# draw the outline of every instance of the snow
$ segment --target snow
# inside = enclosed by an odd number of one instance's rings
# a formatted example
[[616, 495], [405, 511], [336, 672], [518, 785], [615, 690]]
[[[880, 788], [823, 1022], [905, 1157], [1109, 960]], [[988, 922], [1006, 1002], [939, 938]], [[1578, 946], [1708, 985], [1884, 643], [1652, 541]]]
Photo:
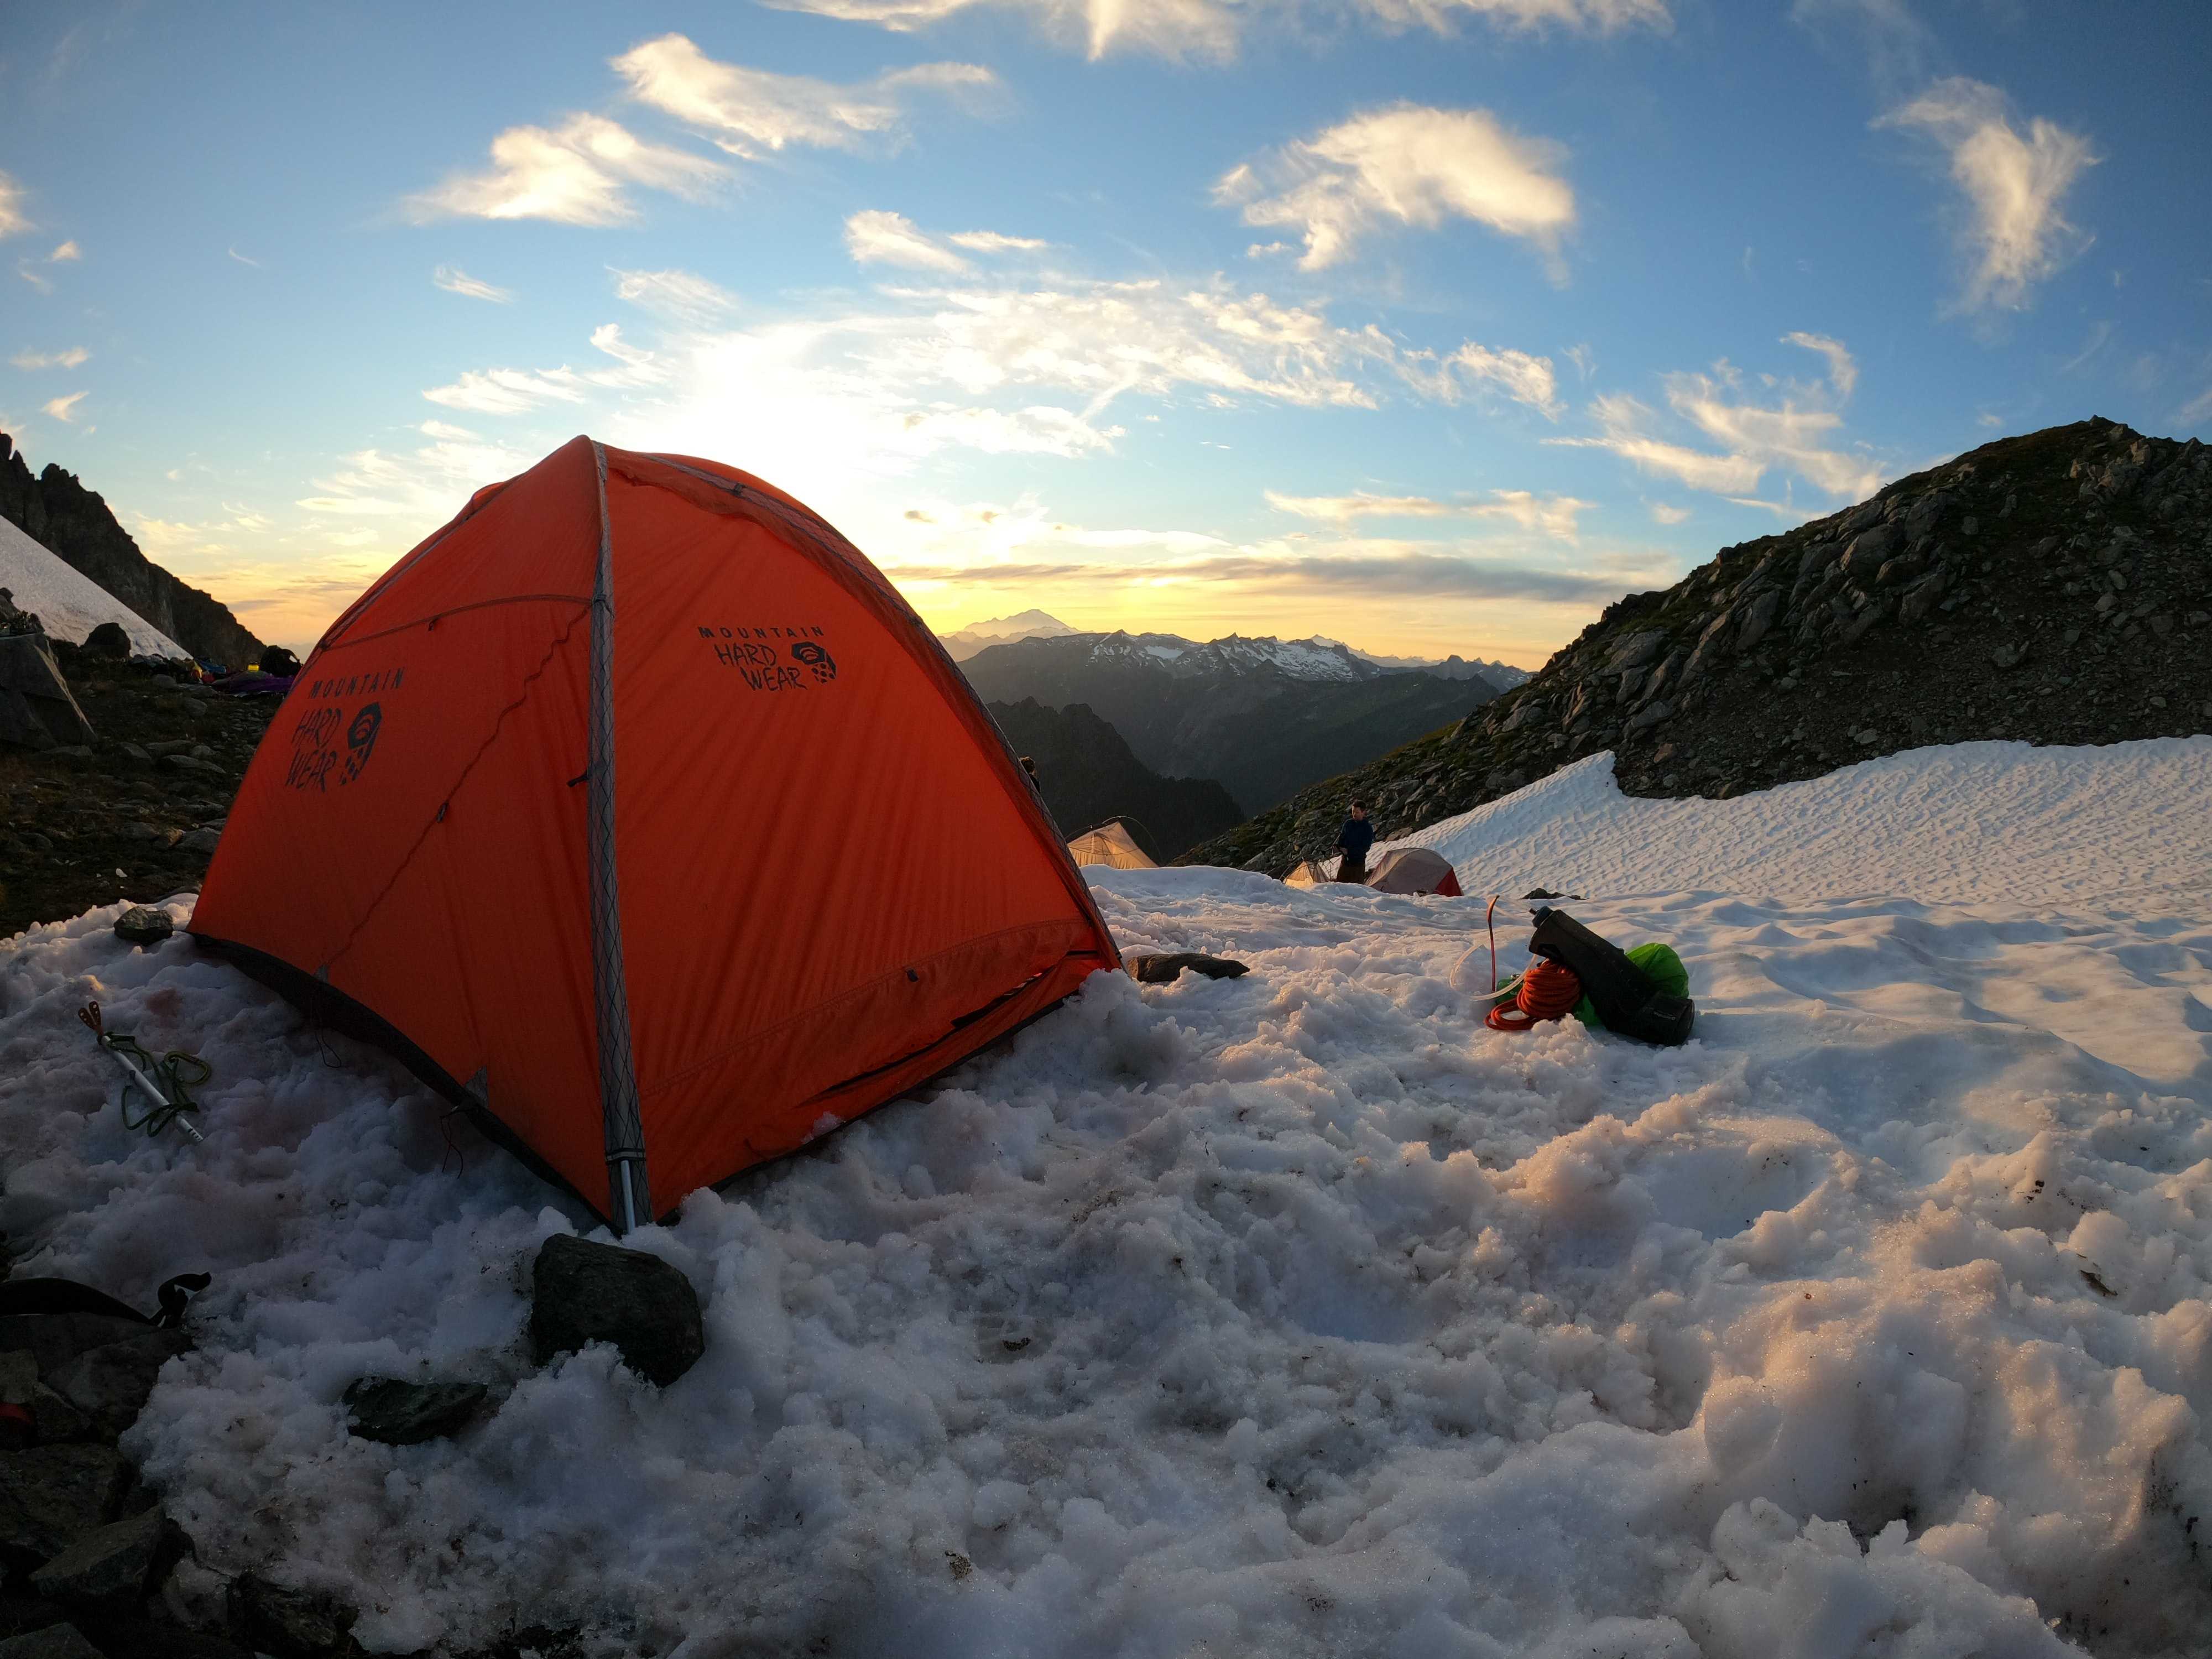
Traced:
[[[77, 1275], [143, 1304], [167, 1273], [210, 1269], [199, 1350], [171, 1364], [128, 1443], [215, 1571], [254, 1568], [354, 1598], [373, 1651], [488, 1642], [514, 1624], [579, 1622], [606, 1654], [1573, 1656], [2120, 1656], [2203, 1652], [2212, 1606], [2197, 1542], [2212, 1509], [2212, 923], [2205, 897], [2212, 739], [2066, 750], [1982, 745], [1922, 751], [1727, 803], [1627, 801], [1589, 764], [1431, 832], [1470, 889], [1546, 880], [1608, 938], [1674, 943], [1700, 1005], [1697, 1040], [1662, 1052], [1566, 1024], [1512, 1037], [1481, 1027], [1468, 994], [1488, 983], [1481, 901], [1396, 897], [1212, 869], [1086, 872], [1124, 946], [1235, 955], [1250, 975], [1144, 988], [1115, 975], [943, 1081], [632, 1238], [687, 1273], [706, 1306], [707, 1357], [664, 1391], [591, 1351], [536, 1370], [521, 1340], [531, 1252], [578, 1218], [461, 1128], [412, 1080], [177, 940], [140, 952], [112, 938], [112, 906], [0, 945], [0, 1218], [23, 1272]], [[149, 1047], [192, 1046], [215, 1063], [203, 1149], [125, 1136], [74, 1008], [90, 996]], [[478, 1378], [498, 1403], [458, 1439], [394, 1449], [344, 1436], [337, 1395], [365, 1371]], [[1500, 962], [1522, 960], [1520, 909], [1502, 905]]]
[[79, 644], [100, 623], [113, 620], [124, 627], [134, 654], [188, 660], [190, 653], [11, 522], [0, 518], [0, 588], [9, 589], [17, 608], [38, 615], [49, 637]]

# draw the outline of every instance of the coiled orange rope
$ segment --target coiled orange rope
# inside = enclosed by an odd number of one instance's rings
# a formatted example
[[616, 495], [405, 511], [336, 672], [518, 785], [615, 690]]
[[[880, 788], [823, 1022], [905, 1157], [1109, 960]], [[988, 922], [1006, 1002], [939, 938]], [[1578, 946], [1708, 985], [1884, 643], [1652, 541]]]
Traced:
[[1560, 1018], [1572, 1012], [1583, 998], [1583, 986], [1577, 975], [1571, 969], [1547, 958], [1538, 958], [1522, 975], [1513, 1000], [1498, 1004], [1488, 1012], [1486, 1023], [1492, 1030], [1509, 1032], [1528, 1031], [1536, 1023]]

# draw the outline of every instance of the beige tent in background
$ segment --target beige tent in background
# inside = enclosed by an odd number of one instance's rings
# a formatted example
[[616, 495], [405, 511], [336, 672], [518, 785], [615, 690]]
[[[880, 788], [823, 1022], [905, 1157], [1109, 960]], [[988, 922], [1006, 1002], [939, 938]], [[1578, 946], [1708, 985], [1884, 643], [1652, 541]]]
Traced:
[[1157, 863], [1140, 848], [1123, 823], [1116, 818], [1084, 833], [1068, 842], [1069, 850], [1078, 866], [1102, 866], [1119, 869], [1143, 869], [1158, 867]]
[[1284, 879], [1287, 886], [1310, 888], [1334, 880], [1321, 864], [1312, 861], [1299, 863]]

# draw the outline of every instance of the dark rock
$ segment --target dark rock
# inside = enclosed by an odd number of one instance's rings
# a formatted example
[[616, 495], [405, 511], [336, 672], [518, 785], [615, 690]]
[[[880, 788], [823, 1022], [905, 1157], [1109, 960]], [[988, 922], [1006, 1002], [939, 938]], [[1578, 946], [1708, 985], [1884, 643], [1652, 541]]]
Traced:
[[1769, 589], [1754, 597], [1746, 607], [1737, 641], [1738, 653], [1748, 653], [1762, 640], [1782, 611], [1783, 597], [1778, 589]]
[[234, 1638], [273, 1659], [351, 1659], [363, 1652], [350, 1633], [359, 1613], [330, 1595], [277, 1585], [249, 1572], [233, 1580], [228, 1591], [228, 1615]]
[[1197, 952], [1140, 954], [1125, 957], [1125, 966], [1132, 978], [1145, 983], [1166, 983], [1175, 981], [1186, 969], [1211, 979], [1237, 978], [1249, 972], [1248, 963]]
[[141, 906], [132, 906], [115, 922], [113, 931], [116, 936], [135, 945], [148, 945], [156, 944], [172, 936], [174, 932], [174, 922], [167, 912]]
[[132, 653], [127, 631], [118, 623], [108, 621], [97, 624], [81, 643], [79, 648], [88, 657], [118, 661], [127, 659]]
[[0, 1659], [106, 1659], [106, 1656], [72, 1626], [64, 1621], [35, 1632], [0, 1641]]
[[488, 1389], [482, 1384], [459, 1382], [419, 1382], [371, 1376], [359, 1379], [347, 1387], [342, 1399], [351, 1413], [349, 1431], [356, 1437], [391, 1445], [411, 1445], [457, 1432], [477, 1413], [487, 1397]]
[[[0, 1316], [0, 1351], [32, 1353], [42, 1376], [50, 1376], [84, 1352], [114, 1343], [146, 1336], [153, 1328], [145, 1319], [120, 1313], [76, 1311], [38, 1311]], [[19, 1279], [8, 1281], [8, 1291], [21, 1294], [27, 1281]], [[180, 1336], [174, 1336], [179, 1352], [186, 1344]]]
[[2028, 653], [2027, 643], [2023, 641], [2017, 644], [2007, 643], [1999, 646], [1990, 653], [1990, 659], [1994, 665], [2001, 669], [2009, 670], [2017, 666], [2027, 659]]
[[182, 1548], [181, 1535], [158, 1507], [97, 1528], [82, 1536], [32, 1574], [32, 1586], [39, 1595], [67, 1603], [136, 1602], [146, 1597], [160, 1571], [171, 1564]]
[[94, 738], [93, 728], [70, 689], [46, 635], [34, 633], [0, 635], [0, 744], [46, 751], [60, 745], [88, 745]]
[[0, 1454], [0, 1555], [34, 1562], [46, 1562], [112, 1517], [131, 1478], [129, 1465], [112, 1448], [95, 1445], [61, 1445]]
[[287, 648], [279, 646], [267, 647], [261, 653], [258, 666], [261, 672], [277, 677], [290, 677], [298, 674], [301, 665], [295, 654]]
[[185, 832], [180, 838], [177, 844], [180, 850], [210, 856], [216, 851], [220, 840], [220, 832], [203, 828]]
[[679, 1378], [703, 1353], [703, 1327], [696, 1295], [682, 1273], [651, 1255], [562, 1234], [548, 1238], [534, 1261], [530, 1331], [534, 1358], [539, 1364], [596, 1340], [611, 1343], [630, 1367], [649, 1381], [664, 1387]]
[[179, 1332], [147, 1329], [141, 1335], [89, 1350], [49, 1376], [48, 1385], [88, 1416], [97, 1433], [112, 1439], [131, 1425], [144, 1406], [162, 1366], [186, 1346]]

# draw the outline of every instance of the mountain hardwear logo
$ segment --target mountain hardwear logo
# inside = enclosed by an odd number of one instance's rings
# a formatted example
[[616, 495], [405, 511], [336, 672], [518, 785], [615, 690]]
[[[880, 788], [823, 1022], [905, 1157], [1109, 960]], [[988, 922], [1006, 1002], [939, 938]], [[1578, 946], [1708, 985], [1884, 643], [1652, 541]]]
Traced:
[[811, 640], [799, 642], [791, 647], [791, 653], [794, 660], [810, 668], [817, 683], [827, 684], [836, 678], [837, 669], [835, 660], [820, 643]]

